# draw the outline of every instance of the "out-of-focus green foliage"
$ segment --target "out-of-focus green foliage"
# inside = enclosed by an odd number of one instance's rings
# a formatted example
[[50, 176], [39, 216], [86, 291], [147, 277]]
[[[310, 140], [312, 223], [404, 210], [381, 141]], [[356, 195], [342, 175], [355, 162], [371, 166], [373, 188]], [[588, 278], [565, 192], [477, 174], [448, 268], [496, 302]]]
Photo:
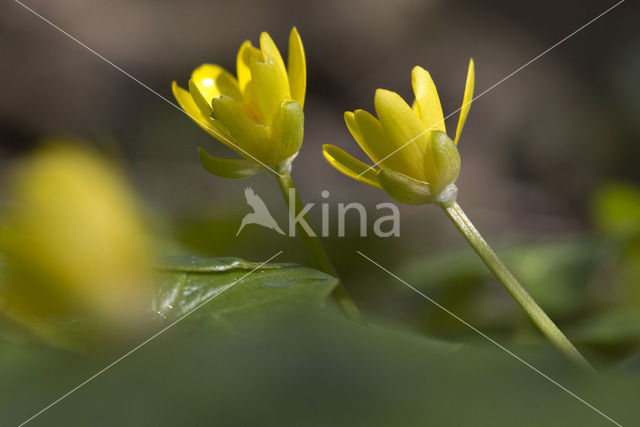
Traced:
[[633, 308], [617, 308], [604, 312], [598, 313], [571, 329], [571, 333], [580, 341], [592, 344], [617, 345], [640, 342], [640, 310]]
[[[34, 420], [33, 425], [152, 426], [200, 426], [211, 425], [238, 426], [396, 426], [533, 426], [594, 427], [607, 425], [606, 419], [496, 347], [475, 342], [470, 345], [451, 345], [416, 335], [375, 327], [364, 327], [336, 316], [313, 312], [294, 312], [284, 317], [267, 318], [238, 334], [221, 334], [218, 325], [192, 319], [166, 332]], [[45, 349], [4, 343], [0, 356], [0, 411], [4, 424], [16, 425], [123, 354], [128, 348], [91, 360]], [[550, 348], [543, 350], [509, 344], [510, 349], [594, 406], [625, 426], [638, 425], [637, 388], [639, 373], [632, 368], [590, 376], [572, 367]]]
[[594, 199], [594, 219], [597, 229], [606, 239], [612, 250], [612, 263], [617, 267], [610, 271], [611, 275], [610, 280], [620, 288], [619, 299], [623, 305], [633, 306], [640, 311], [640, 188], [631, 185], [618, 183], [605, 186], [597, 193]]
[[604, 246], [608, 249], [600, 267], [601, 273], [597, 279], [603, 282], [601, 287], [606, 290], [602, 312], [590, 312], [588, 317], [575, 327], [575, 331], [583, 340], [596, 344], [621, 347], [632, 353], [640, 350], [640, 188], [626, 183], [612, 183], [601, 187], [594, 196], [592, 207], [592, 215], [596, 229], [603, 241]]
[[[485, 327], [515, 331], [523, 322], [522, 317], [512, 301], [506, 298], [501, 288], [486, 285], [494, 281], [494, 277], [471, 250], [463, 250], [459, 252], [436, 256], [429, 260], [412, 260], [403, 267], [403, 276], [413, 285], [465, 318]], [[504, 248], [498, 252], [531, 294], [557, 322], [576, 315], [588, 305], [588, 291], [589, 281], [594, 272], [598, 258], [596, 241], [585, 239], [575, 239], [570, 241]], [[461, 333], [465, 332], [466, 327], [430, 305], [423, 308], [424, 315], [417, 319], [421, 324], [421, 328], [438, 334], [438, 324], [447, 328], [453, 328]]]
[[[594, 271], [597, 260], [597, 246], [594, 241], [586, 239], [577, 239], [572, 241], [542, 243], [504, 248], [498, 251], [504, 260], [526, 286], [537, 301], [552, 313], [559, 315], [568, 315], [586, 299], [585, 290], [590, 276]], [[424, 290], [449, 292], [461, 288], [475, 287], [489, 280], [493, 277], [484, 264], [469, 249], [458, 252], [434, 257], [429, 260], [412, 260], [404, 267], [409, 277]]]
[[640, 237], [640, 190], [635, 186], [628, 184], [616, 183], [604, 186], [599, 189], [594, 196], [592, 209], [594, 222], [596, 227], [605, 237], [623, 241], [628, 241]]

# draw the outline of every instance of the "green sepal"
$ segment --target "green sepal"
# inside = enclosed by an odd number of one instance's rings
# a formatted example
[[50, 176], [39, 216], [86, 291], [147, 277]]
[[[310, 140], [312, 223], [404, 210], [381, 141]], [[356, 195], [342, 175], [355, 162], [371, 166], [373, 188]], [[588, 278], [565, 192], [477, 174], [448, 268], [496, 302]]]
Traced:
[[432, 193], [430, 188], [429, 183], [417, 180], [401, 173], [384, 168], [378, 171], [381, 187], [392, 197], [399, 202], [412, 205], [417, 205], [429, 203], [433, 201]]
[[456, 182], [460, 169], [460, 158], [458, 150], [454, 142], [442, 131], [432, 131], [430, 134], [429, 148], [431, 151], [431, 155], [436, 172], [436, 179], [431, 188], [434, 194], [438, 194], [448, 186]]
[[288, 99], [284, 101], [274, 115], [271, 125], [271, 138], [273, 147], [277, 147], [277, 157], [276, 161], [281, 161], [290, 158], [298, 152], [303, 142], [304, 128], [304, 114], [301, 105], [296, 101]]
[[257, 163], [246, 159], [240, 158], [235, 159], [214, 157], [207, 153], [203, 148], [199, 147], [198, 150], [201, 162], [204, 168], [209, 172], [214, 175], [225, 178], [237, 179], [250, 177], [264, 170], [264, 167]]

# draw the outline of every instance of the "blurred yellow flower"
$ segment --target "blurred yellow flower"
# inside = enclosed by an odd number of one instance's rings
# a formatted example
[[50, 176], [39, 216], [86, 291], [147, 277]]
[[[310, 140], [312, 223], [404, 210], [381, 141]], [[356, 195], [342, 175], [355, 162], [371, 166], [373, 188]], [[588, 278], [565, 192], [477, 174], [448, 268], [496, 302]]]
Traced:
[[379, 169], [375, 169], [356, 159], [339, 148], [331, 145], [323, 145], [323, 154], [330, 164], [343, 173], [357, 180], [384, 190], [400, 202], [411, 204], [432, 203], [455, 197], [457, 191], [454, 184], [460, 170], [460, 157], [456, 146], [470, 108], [474, 85], [474, 62], [470, 60], [460, 115], [454, 141], [447, 137], [442, 109], [435, 85], [429, 73], [417, 65], [412, 71], [412, 83], [415, 99], [412, 108], [395, 92], [379, 89], [375, 93], [375, 108], [378, 118], [363, 110], [345, 113], [344, 117], [349, 130], [358, 144]]
[[193, 71], [188, 86], [188, 91], [178, 86], [176, 82], [172, 83], [173, 94], [184, 111], [206, 131], [242, 156], [242, 159], [228, 159], [212, 157], [200, 148], [200, 157], [205, 168], [213, 174], [229, 178], [240, 178], [250, 176], [265, 169], [278, 173], [289, 168], [302, 143], [304, 118], [303, 111], [306, 87], [306, 69], [305, 54], [300, 36], [295, 27], [291, 30], [289, 41], [288, 63], [286, 67], [279, 50], [267, 32], [260, 34], [260, 49], [253, 47], [250, 41], [244, 41], [237, 55], [237, 77], [217, 65], [205, 63]]
[[8, 315], [32, 328], [37, 333], [51, 339], [55, 332], [55, 323], [49, 320], [82, 316], [109, 323], [128, 324], [146, 313], [150, 296], [150, 283], [149, 270], [151, 262], [150, 247], [134, 197], [123, 179], [111, 166], [91, 152], [63, 141], [53, 141], [18, 166], [12, 176], [11, 189], [12, 203], [4, 214], [3, 246], [8, 256], [9, 280], [0, 287], [0, 305]]

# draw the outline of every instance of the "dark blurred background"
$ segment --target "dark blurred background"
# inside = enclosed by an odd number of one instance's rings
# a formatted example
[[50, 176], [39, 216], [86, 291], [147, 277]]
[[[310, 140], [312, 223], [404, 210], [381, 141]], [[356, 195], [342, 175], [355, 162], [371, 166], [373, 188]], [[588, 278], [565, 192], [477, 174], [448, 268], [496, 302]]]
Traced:
[[[459, 108], [469, 56], [477, 63], [477, 95], [612, 5], [609, 1], [560, 2], [384, 1], [140, 1], [30, 1], [24, 3], [171, 100], [170, 83], [174, 79], [184, 86], [192, 69], [203, 62], [216, 62], [234, 71], [236, 50], [245, 38], [256, 43], [260, 31], [269, 31], [285, 53], [287, 31], [295, 24], [302, 34], [308, 61], [307, 137], [296, 167], [298, 180], [309, 186], [307, 198], [318, 199], [321, 188], [378, 200], [381, 195], [349, 182], [329, 168], [320, 155], [320, 145], [328, 142], [358, 152], [342, 121], [342, 111], [359, 107], [371, 110], [374, 90], [379, 87], [395, 90], [410, 99], [410, 67], [421, 64], [431, 72], [440, 91], [445, 115]], [[461, 146], [464, 165], [460, 183], [463, 201], [482, 210], [490, 223], [505, 224], [498, 212], [520, 223], [516, 230], [539, 227], [536, 231], [555, 232], [580, 229], [584, 204], [595, 184], [607, 178], [637, 179], [638, 95], [637, 75], [640, 71], [640, 37], [636, 29], [637, 6], [628, 1], [474, 102]], [[201, 144], [219, 155], [226, 151], [165, 102], [13, 2], [2, 5], [0, 42], [2, 99], [0, 106], [0, 133], [3, 162], [30, 150], [41, 137], [69, 133], [115, 143], [148, 200], [182, 212], [203, 200], [213, 200], [222, 187], [242, 186], [209, 177], [198, 167], [194, 149]], [[447, 123], [453, 129], [457, 120], [456, 114]]]
[[[377, 216], [375, 204], [391, 200], [384, 194], [335, 172], [322, 158], [320, 145], [331, 142], [362, 158], [342, 119], [343, 110], [373, 109], [373, 93], [378, 86], [393, 90], [411, 100], [410, 69], [420, 64], [431, 72], [439, 91], [445, 115], [460, 107], [469, 57], [476, 62], [476, 94], [481, 93], [614, 4], [609, 1], [560, 2], [371, 0], [277, 1], [71, 1], [28, 0], [24, 3], [168, 99], [172, 79], [185, 86], [192, 69], [204, 62], [215, 62], [235, 71], [235, 53], [245, 38], [257, 43], [260, 31], [267, 30], [285, 54], [288, 31], [295, 24], [303, 37], [308, 64], [305, 142], [292, 170], [305, 202], [322, 203], [321, 190], [329, 190], [333, 216], [338, 202], [360, 201], [369, 207], [369, 228]], [[489, 240], [505, 247], [568, 242], [579, 250], [594, 233], [591, 217], [592, 195], [602, 185], [611, 181], [639, 182], [639, 111], [640, 35], [637, 30], [638, 5], [627, 1], [474, 102], [460, 144], [462, 167], [459, 183], [461, 204]], [[3, 2], [0, 15], [0, 173], [17, 157], [27, 154], [46, 136], [68, 134], [84, 137], [121, 162], [147, 206], [159, 235], [171, 242], [165, 252], [265, 259], [284, 247], [283, 261], [307, 262], [299, 241], [249, 227], [237, 239], [234, 232], [247, 209], [242, 192], [249, 184], [264, 198], [280, 222], [287, 215], [274, 182], [263, 175], [244, 181], [224, 180], [207, 174], [199, 165], [196, 148], [203, 145], [213, 155], [234, 156], [177, 110], [14, 2]], [[417, 272], [415, 281], [436, 273], [422, 262], [453, 253], [473, 256], [447, 219], [433, 206], [403, 207], [400, 238], [357, 238], [358, 223], [354, 220], [346, 238], [338, 239], [335, 220], [327, 244], [355, 299], [370, 312], [391, 314], [391, 318], [423, 317], [426, 303], [413, 295], [391, 298], [405, 290], [355, 253], [359, 249], [388, 267], [408, 272], [425, 267], [431, 273]], [[475, 260], [444, 263], [455, 267], [469, 261], [484, 285], [474, 292], [493, 294], [487, 306], [475, 306], [467, 315], [480, 322], [504, 305], [513, 316], [517, 311], [497, 284], [478, 272], [483, 267]], [[552, 261], [560, 259], [574, 282], [593, 281], [594, 249], [567, 266], [565, 253], [545, 252], [534, 260], [533, 272], [553, 271]], [[608, 301], [607, 281], [590, 298]], [[320, 207], [311, 210], [312, 222], [320, 224]], [[456, 127], [456, 114], [446, 122], [450, 131]], [[565, 317], [569, 318], [586, 308], [581, 304]], [[419, 284], [429, 290], [438, 278]]]

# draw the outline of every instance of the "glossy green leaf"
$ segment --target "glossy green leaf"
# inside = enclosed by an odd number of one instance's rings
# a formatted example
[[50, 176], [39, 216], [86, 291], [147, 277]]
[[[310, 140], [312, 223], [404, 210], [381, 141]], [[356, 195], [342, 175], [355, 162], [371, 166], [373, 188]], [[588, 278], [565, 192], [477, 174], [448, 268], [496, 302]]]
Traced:
[[180, 317], [207, 301], [192, 316], [211, 318], [215, 320], [228, 321], [237, 314], [243, 315], [300, 306], [321, 304], [337, 284], [337, 279], [319, 271], [293, 264], [272, 263], [263, 265], [234, 258], [213, 258], [173, 257], [156, 267], [154, 275], [157, 283], [157, 289], [152, 304], [153, 311], [168, 319]]
[[260, 172], [264, 169], [261, 165], [249, 160], [241, 158], [234, 159], [230, 158], [220, 158], [209, 155], [203, 148], [198, 148], [201, 162], [203, 166], [206, 170], [214, 175], [221, 177], [234, 179], [245, 178], [252, 176]]

